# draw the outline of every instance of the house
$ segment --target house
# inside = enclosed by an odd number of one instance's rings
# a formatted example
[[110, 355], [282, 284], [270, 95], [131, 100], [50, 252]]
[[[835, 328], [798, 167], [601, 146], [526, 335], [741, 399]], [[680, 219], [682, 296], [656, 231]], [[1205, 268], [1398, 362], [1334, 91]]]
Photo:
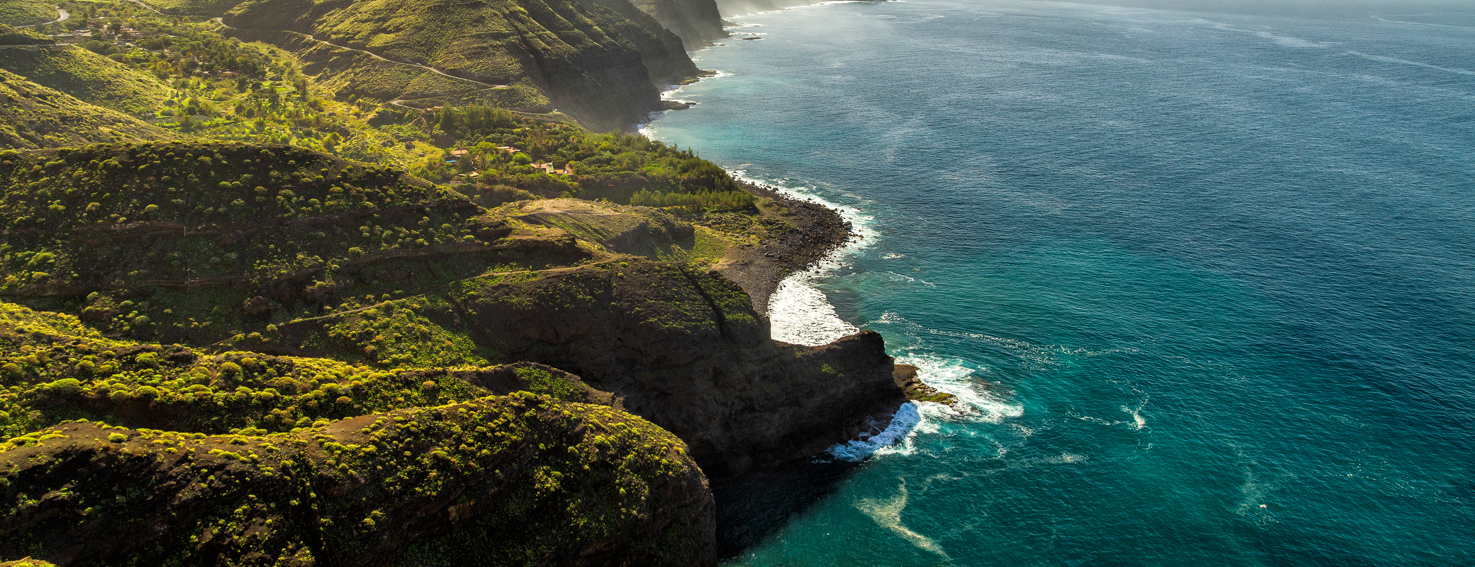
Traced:
[[541, 169], [550, 175], [554, 175], [555, 174], [568, 176], [573, 175], [573, 171], [571, 165], [567, 165], [561, 169], [557, 169], [550, 163], [536, 163], [531, 166], [535, 169]]
[[458, 159], [463, 157], [468, 154], [468, 150], [462, 149], [454, 150], [450, 151], [450, 157]]

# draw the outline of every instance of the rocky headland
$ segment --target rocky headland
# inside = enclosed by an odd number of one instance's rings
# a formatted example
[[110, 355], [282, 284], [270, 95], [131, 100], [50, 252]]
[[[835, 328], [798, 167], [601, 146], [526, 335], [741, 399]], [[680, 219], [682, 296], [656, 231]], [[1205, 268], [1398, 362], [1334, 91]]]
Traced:
[[[0, 114], [0, 558], [32, 557], [59, 565], [186, 564], [226, 565], [716, 564], [717, 517], [711, 486], [785, 469], [869, 428], [908, 398], [942, 401], [887, 355], [880, 335], [866, 331], [819, 347], [771, 340], [766, 305], [780, 280], [815, 263], [853, 237], [837, 212], [735, 178], [694, 154], [626, 133], [594, 134], [587, 128], [623, 127], [661, 106], [656, 87], [701, 76], [683, 50], [723, 36], [715, 3], [706, 1], [484, 0], [468, 5], [419, 0], [180, 2], [149, 6], [125, 1], [107, 5], [140, 29], [99, 32], [101, 43], [0, 57], [16, 111]], [[171, 62], [157, 53], [188, 54], [197, 63]], [[145, 54], [131, 42], [173, 47]]]

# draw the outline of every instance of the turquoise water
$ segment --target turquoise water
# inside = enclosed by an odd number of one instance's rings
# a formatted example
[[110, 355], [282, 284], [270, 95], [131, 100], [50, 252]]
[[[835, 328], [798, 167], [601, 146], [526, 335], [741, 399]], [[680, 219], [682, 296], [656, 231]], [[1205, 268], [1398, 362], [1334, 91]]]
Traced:
[[733, 559], [735, 565], [1475, 565], [1475, 17], [1453, 13], [1368, 13], [1321, 19], [1160, 11], [1045, 2], [915, 1], [826, 5], [737, 18], [757, 40], [697, 52], [698, 65], [725, 73], [672, 94], [700, 104], [656, 119], [648, 132], [742, 173], [845, 208], [866, 238], [820, 270], [786, 283], [772, 314], [779, 338], [812, 343], [856, 325], [882, 332], [894, 357], [922, 367], [924, 380], [965, 397], [966, 413], [928, 404], [901, 412], [894, 445], [836, 448], [834, 459], [870, 454], [826, 494]]

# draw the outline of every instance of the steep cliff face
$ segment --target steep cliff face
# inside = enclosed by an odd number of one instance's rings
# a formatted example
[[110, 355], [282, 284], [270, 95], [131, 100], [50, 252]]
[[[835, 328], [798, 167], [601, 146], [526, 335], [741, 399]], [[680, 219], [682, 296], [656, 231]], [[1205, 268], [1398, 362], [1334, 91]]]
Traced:
[[330, 82], [334, 76], [360, 77], [364, 80], [385, 80], [385, 68], [408, 66], [400, 91], [409, 90], [427, 69], [466, 79], [452, 88], [470, 91], [489, 90], [501, 85], [524, 85], [542, 91], [553, 105], [599, 129], [632, 124], [660, 106], [656, 84], [667, 84], [697, 75], [697, 70], [685, 54], [679, 38], [624, 0], [477, 0], [470, 2], [446, 0], [323, 0], [249, 0], [230, 11], [222, 21], [248, 35], [282, 30], [311, 37], [305, 42], [277, 35], [261, 36], [299, 50], [329, 45], [329, 49], [366, 51], [384, 59], [361, 60], [349, 68], [328, 65], [320, 70]]
[[687, 50], [698, 49], [728, 35], [723, 29], [723, 21], [717, 2], [713, 0], [633, 0], [636, 7], [652, 16], [663, 26], [680, 37]]

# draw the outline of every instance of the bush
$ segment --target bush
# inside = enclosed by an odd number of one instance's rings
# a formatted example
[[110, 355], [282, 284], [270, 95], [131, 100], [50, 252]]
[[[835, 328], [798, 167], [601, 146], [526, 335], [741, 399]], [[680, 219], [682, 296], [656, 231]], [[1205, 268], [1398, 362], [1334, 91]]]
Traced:
[[78, 394], [81, 390], [81, 383], [78, 379], [72, 378], [65, 378], [49, 383], [47, 387], [48, 392], [57, 395], [73, 395]]
[[113, 443], [122, 443], [128, 441], [128, 436], [124, 434], [118, 433], [114, 433], [109, 435], [108, 440]]

